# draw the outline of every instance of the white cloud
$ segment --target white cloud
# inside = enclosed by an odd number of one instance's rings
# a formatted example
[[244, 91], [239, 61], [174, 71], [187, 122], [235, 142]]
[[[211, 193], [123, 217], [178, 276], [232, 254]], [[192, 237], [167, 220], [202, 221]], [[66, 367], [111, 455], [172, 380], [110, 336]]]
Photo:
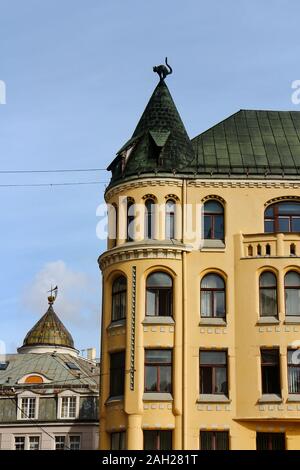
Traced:
[[38, 272], [33, 280], [27, 287], [23, 297], [23, 301], [26, 308], [41, 317], [47, 309], [47, 300], [48, 292], [51, 286], [58, 286], [58, 294], [55, 302], [54, 309], [61, 320], [78, 326], [83, 325], [88, 321], [91, 328], [93, 328], [100, 315], [99, 296], [96, 287], [86, 274], [82, 272], [70, 269], [62, 260], [46, 263], [42, 269]]

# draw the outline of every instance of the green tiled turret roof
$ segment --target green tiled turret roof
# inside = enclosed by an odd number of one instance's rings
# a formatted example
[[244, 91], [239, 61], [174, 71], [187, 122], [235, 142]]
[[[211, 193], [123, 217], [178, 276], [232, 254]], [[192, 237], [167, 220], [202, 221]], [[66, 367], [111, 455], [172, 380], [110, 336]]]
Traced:
[[131, 138], [121, 149], [118, 153], [116, 158], [107, 169], [112, 171], [112, 183], [119, 180], [133, 175], [147, 173], [172, 173], [175, 171], [185, 172], [195, 163], [195, 157], [192, 145], [168, 88], [163, 79], [157, 85], [145, 109]]
[[23, 346], [39, 346], [43, 345], [68, 347], [74, 349], [74, 342], [72, 337], [61, 321], [56, 314], [53, 309], [52, 304], [50, 304], [48, 310], [43, 316], [33, 327], [27, 334], [23, 342]]

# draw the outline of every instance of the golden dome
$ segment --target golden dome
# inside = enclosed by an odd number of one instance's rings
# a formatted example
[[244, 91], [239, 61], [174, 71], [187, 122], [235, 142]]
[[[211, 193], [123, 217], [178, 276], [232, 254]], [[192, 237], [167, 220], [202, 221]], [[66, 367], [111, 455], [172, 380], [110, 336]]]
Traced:
[[49, 307], [47, 311], [43, 316], [33, 327], [27, 334], [23, 342], [23, 346], [39, 346], [43, 345], [68, 347], [74, 349], [74, 343], [73, 339], [71, 335], [60, 320], [54, 311], [52, 305], [53, 301], [52, 303], [49, 298]]

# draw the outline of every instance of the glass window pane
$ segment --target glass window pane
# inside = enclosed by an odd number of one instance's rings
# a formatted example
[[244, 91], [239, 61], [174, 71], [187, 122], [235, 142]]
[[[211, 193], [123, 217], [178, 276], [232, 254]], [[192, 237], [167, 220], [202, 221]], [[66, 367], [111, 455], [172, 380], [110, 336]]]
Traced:
[[297, 366], [289, 366], [288, 369], [288, 379], [289, 393], [292, 394], [299, 394], [300, 392], [300, 367], [299, 365]]
[[274, 273], [268, 271], [261, 274], [260, 279], [260, 286], [263, 287], [276, 287], [276, 277]]
[[206, 364], [211, 365], [209, 364], [217, 365], [221, 365], [226, 364], [226, 361], [227, 355], [225, 351], [201, 351], [200, 354], [200, 364]]
[[157, 367], [155, 366], [146, 366], [145, 369], [145, 390], [152, 392], [150, 391], [156, 392], [158, 388], [157, 379]]
[[215, 388], [214, 393], [218, 393], [227, 394], [227, 371], [225, 367], [219, 368], [217, 367], [215, 370]]
[[144, 431], [144, 450], [158, 450], [157, 441], [157, 431]]
[[171, 388], [172, 380], [172, 371], [171, 366], [160, 366], [160, 384], [159, 391], [162, 392], [171, 393], [172, 391], [172, 386]]
[[217, 215], [219, 216], [214, 216], [214, 239], [219, 240], [223, 240], [224, 238], [224, 224], [223, 215]]
[[160, 289], [158, 293], [158, 315], [161, 316], [171, 316], [171, 290], [167, 289]]
[[206, 216], [205, 214], [204, 219], [204, 239], [211, 239], [212, 237], [212, 217], [210, 216]]
[[281, 232], [289, 232], [290, 230], [290, 222], [289, 218], [278, 217], [278, 231]]
[[214, 316], [220, 318], [224, 317], [225, 315], [225, 293], [216, 291], [215, 293], [214, 291]]
[[274, 228], [274, 221], [269, 220], [265, 220], [264, 227], [265, 234], [266, 233], [273, 233], [275, 231]]
[[262, 288], [260, 288], [260, 315], [263, 316], [277, 316], [277, 294], [276, 289], [270, 288], [266, 289]]
[[284, 283], [286, 287], [300, 287], [300, 274], [294, 271], [289, 271], [285, 276], [285, 281]]
[[300, 215], [300, 205], [299, 203], [289, 202], [283, 202], [278, 204], [278, 213], [281, 215], [287, 214], [290, 215]]
[[204, 317], [212, 317], [212, 313], [211, 309], [212, 301], [211, 303], [212, 292], [208, 291], [202, 291], [201, 294], [201, 316]]
[[294, 316], [292, 315], [299, 316], [300, 314], [300, 288], [293, 289], [289, 288], [285, 288], [285, 295], [286, 311], [286, 315], [289, 316]]
[[172, 450], [172, 431], [159, 431], [160, 449], [158, 450]]
[[200, 393], [203, 394], [211, 394], [213, 393], [212, 380], [212, 368], [210, 367], [200, 367]]
[[127, 284], [126, 279], [124, 276], [120, 276], [114, 281], [112, 290], [113, 292], [114, 293], [119, 292], [123, 290], [126, 290]]
[[262, 363], [265, 364], [270, 364], [277, 365], [279, 362], [279, 353], [278, 349], [265, 349], [261, 350], [261, 355]]
[[159, 287], [172, 287], [172, 279], [168, 274], [161, 272], [156, 272], [151, 274], [150, 274], [147, 279], [147, 287], [152, 287], [150, 288]]
[[226, 286], [225, 285], [224, 281], [221, 276], [220, 276], [216, 274], [209, 274], [205, 276], [204, 276], [201, 282], [201, 288], [204, 288], [209, 289], [207, 288], [216, 289], [214, 288], [222, 289]]
[[146, 315], [149, 316], [155, 316], [156, 314], [156, 291], [151, 290], [147, 289], [146, 295], [147, 303], [147, 308]]
[[292, 220], [292, 231], [295, 232], [300, 232], [300, 218], [296, 217], [298, 218], [293, 217]]
[[272, 205], [268, 207], [265, 211], [265, 216], [268, 217], [273, 217], [274, 213], [274, 205]]
[[208, 200], [204, 205], [204, 211], [205, 213], [222, 214], [223, 212], [223, 205], [218, 202], [214, 200]]
[[201, 450], [214, 450], [213, 447], [213, 432], [207, 431], [201, 431], [200, 436], [200, 446]]
[[170, 350], [165, 349], [161, 349], [159, 350], [146, 350], [146, 362], [149, 363], [171, 363], [172, 357], [172, 351]]
[[226, 432], [219, 431], [215, 432], [215, 439], [216, 443], [215, 450], [229, 450], [229, 433], [227, 432]]

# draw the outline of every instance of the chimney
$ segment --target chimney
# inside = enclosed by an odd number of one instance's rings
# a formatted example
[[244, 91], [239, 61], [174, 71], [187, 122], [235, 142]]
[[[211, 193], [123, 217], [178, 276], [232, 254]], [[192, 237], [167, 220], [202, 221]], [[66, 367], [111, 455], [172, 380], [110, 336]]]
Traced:
[[92, 347], [94, 348], [88, 348], [87, 351], [87, 359], [91, 361], [95, 361], [96, 357], [96, 348]]

